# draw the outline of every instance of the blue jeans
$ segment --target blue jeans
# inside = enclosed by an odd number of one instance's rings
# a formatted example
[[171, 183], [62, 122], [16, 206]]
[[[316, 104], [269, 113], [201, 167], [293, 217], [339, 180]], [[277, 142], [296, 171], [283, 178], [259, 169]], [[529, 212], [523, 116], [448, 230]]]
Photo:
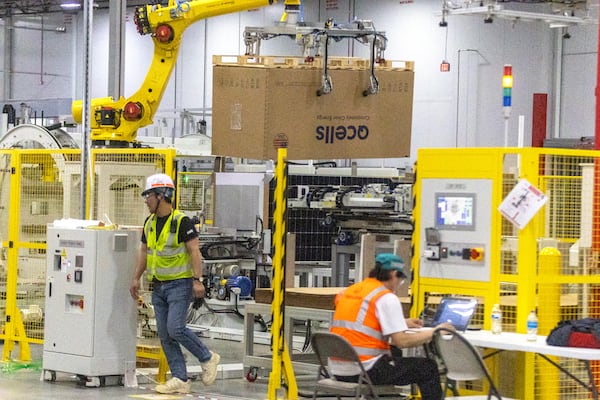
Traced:
[[185, 381], [187, 380], [187, 371], [184, 357], [180, 345], [183, 346], [201, 362], [206, 362], [212, 357], [208, 347], [185, 325], [189, 306], [193, 298], [193, 278], [186, 278], [160, 283], [155, 283], [152, 295], [152, 302], [156, 319], [158, 335], [170, 369], [171, 375]]

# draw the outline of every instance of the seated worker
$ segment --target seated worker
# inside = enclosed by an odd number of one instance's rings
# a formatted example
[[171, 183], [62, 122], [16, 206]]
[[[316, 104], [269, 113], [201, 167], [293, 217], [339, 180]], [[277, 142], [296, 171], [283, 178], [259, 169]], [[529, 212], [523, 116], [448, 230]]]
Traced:
[[[401, 351], [391, 351], [390, 344], [400, 349], [418, 346], [431, 341], [434, 330], [407, 331], [411, 328], [419, 328], [423, 326], [422, 320], [411, 318], [405, 319], [399, 298], [395, 295], [395, 290], [406, 278], [403, 269], [404, 265], [402, 259], [394, 254], [385, 253], [377, 255], [375, 266], [366, 279], [350, 286], [337, 295], [335, 302], [335, 310], [330, 331], [346, 338], [355, 348], [373, 384], [380, 385], [400, 385], [417, 384], [423, 400], [439, 400], [443, 399], [438, 366], [435, 360], [422, 357], [402, 357]], [[332, 372], [339, 381], [357, 382], [359, 373], [358, 366], [352, 363], [329, 359], [329, 364]], [[438, 326], [453, 330], [452, 324], [444, 323]]]

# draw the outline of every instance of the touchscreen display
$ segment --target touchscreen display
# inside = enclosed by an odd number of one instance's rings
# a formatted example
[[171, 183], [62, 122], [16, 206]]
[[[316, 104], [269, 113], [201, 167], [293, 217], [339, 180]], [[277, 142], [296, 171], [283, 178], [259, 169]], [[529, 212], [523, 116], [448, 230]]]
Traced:
[[458, 194], [438, 193], [436, 196], [436, 228], [440, 229], [459, 230], [475, 230], [475, 194]]

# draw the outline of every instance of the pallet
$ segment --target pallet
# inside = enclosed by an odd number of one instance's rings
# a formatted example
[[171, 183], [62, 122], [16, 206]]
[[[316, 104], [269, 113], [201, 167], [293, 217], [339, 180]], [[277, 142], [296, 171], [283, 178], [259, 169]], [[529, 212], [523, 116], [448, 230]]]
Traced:
[[307, 60], [302, 57], [292, 56], [257, 56], [235, 55], [213, 55], [213, 65], [226, 66], [247, 66], [267, 68], [313, 68], [321, 66], [320, 62]]
[[[236, 55], [213, 55], [213, 65], [222, 66], [239, 66], [265, 68], [286, 68], [295, 69], [316, 68], [323, 69], [323, 58], [319, 57], [311, 58], [310, 59], [298, 56], [258, 56]], [[361, 70], [370, 69], [370, 60], [362, 58], [352, 57], [328, 57], [328, 69]], [[388, 60], [384, 60], [376, 65], [376, 70], [409, 71], [414, 71], [414, 61]]]

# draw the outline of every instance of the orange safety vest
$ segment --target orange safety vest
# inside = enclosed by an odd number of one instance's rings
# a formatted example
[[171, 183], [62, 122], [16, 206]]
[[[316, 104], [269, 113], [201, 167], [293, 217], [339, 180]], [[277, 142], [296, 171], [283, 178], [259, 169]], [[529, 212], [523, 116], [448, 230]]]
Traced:
[[381, 326], [377, 318], [375, 304], [384, 295], [391, 292], [378, 280], [374, 278], [368, 278], [349, 287], [337, 295], [335, 301], [336, 306], [330, 331], [346, 338], [356, 350], [362, 362], [383, 354], [389, 354], [390, 345], [382, 333]]

